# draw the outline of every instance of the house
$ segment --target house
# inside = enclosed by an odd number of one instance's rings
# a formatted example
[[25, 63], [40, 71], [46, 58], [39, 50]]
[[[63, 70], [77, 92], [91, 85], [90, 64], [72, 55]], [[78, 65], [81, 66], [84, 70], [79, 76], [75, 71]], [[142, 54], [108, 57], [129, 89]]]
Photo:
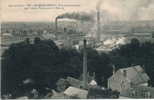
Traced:
[[72, 87], [71, 86], [65, 90], [64, 93], [65, 95], [71, 97], [73, 100], [73, 98], [80, 99], [86, 99], [87, 97], [88, 91], [80, 88]]
[[145, 73], [143, 68], [141, 66], [137, 65], [138, 66], [127, 67], [129, 68], [124, 68], [120, 69], [115, 72], [116, 71], [113, 71], [113, 75], [108, 79], [108, 88], [113, 89], [111, 90], [116, 90], [120, 92], [123, 92], [121, 91], [126, 90], [133, 87], [134, 86], [148, 86], [148, 81], [150, 80], [149, 76]]
[[119, 98], [134, 98], [138, 99], [145, 98], [149, 99], [150, 98], [154, 98], [154, 87], [140, 86], [135, 86], [135, 87], [127, 89], [128, 90], [123, 90], [120, 94]]
[[10, 33], [3, 33], [0, 35], [4, 38], [10, 38], [14, 36]]
[[[60, 92], [64, 91], [64, 90], [70, 86], [78, 88], [83, 88], [83, 81], [80, 81], [83, 79], [79, 78], [81, 79], [77, 79], [69, 76], [65, 79], [66, 78], [61, 78], [57, 81], [56, 86], [57, 84], [57, 90]], [[88, 74], [88, 79], [87, 88], [86, 86], [87, 90], [89, 87], [97, 85], [97, 83], [94, 79], [95, 76], [89, 76]]]
[[61, 78], [57, 81], [56, 86], [57, 84], [57, 90], [60, 92], [64, 91], [66, 89], [70, 86], [76, 87], [77, 88], [81, 88], [83, 86], [83, 82], [75, 78], [71, 77], [67, 77], [65, 80], [65, 78]]

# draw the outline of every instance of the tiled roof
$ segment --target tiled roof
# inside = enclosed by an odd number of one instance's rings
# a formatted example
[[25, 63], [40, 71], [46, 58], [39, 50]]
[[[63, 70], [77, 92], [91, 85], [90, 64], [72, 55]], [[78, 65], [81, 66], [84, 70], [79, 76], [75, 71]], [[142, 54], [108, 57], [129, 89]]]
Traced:
[[74, 87], [71, 87], [67, 88], [64, 92], [65, 95], [71, 96], [73, 96], [71, 97], [76, 96], [81, 99], [86, 99], [87, 97], [88, 92], [89, 91], [78, 88]]
[[78, 87], [79, 89], [80, 85], [81, 87], [83, 82], [79, 80], [72, 77], [67, 77], [67, 80], [71, 86]]
[[124, 68], [120, 69], [121, 72], [125, 71], [123, 70], [127, 71], [127, 79], [128, 77], [129, 81], [130, 79], [133, 84], [145, 83], [146, 82], [150, 79], [149, 77], [144, 71], [144, 70], [141, 66], [137, 65], [138, 66], [127, 67], [129, 68]]

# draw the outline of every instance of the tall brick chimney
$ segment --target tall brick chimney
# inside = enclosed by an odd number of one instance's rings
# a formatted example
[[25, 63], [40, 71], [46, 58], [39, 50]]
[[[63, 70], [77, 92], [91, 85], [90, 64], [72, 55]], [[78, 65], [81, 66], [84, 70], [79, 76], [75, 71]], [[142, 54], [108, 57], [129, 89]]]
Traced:
[[58, 30], [58, 18], [56, 16], [55, 23], [55, 28], [57, 32]]
[[101, 33], [100, 24], [100, 9], [97, 9], [97, 36], [96, 34], [97, 41], [100, 41], [100, 31]]
[[87, 42], [84, 38], [83, 44], [83, 48], [84, 46], [83, 51], [83, 88], [86, 88], [87, 86], [87, 52], [86, 47], [87, 49], [86, 44], [87, 46], [86, 42]]

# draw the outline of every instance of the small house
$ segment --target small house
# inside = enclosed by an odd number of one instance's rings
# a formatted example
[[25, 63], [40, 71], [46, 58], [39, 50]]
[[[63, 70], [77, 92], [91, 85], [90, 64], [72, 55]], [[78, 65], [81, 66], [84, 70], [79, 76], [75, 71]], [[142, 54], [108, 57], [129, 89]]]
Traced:
[[116, 90], [120, 92], [124, 90], [126, 90], [134, 86], [148, 86], [148, 82], [150, 79], [148, 75], [146, 74], [144, 70], [141, 66], [137, 65], [138, 66], [127, 67], [129, 68], [124, 68], [120, 69], [115, 72], [116, 71], [113, 71], [113, 75], [108, 79], [108, 88], [113, 89], [111, 90]]

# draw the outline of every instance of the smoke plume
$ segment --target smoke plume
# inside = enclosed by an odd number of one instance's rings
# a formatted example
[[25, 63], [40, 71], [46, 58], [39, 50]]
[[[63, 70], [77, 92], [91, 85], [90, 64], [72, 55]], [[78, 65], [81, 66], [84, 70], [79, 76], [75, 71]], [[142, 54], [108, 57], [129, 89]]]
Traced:
[[96, 5], [96, 9], [99, 10], [100, 10], [101, 6], [101, 5], [103, 2], [103, 0], [99, 0]]
[[81, 13], [77, 13], [73, 12], [75, 13], [65, 13], [56, 17], [56, 19], [61, 19], [65, 18], [77, 20], [82, 21], [94, 21], [94, 19], [92, 18], [94, 18], [92, 14], [83, 12]]

